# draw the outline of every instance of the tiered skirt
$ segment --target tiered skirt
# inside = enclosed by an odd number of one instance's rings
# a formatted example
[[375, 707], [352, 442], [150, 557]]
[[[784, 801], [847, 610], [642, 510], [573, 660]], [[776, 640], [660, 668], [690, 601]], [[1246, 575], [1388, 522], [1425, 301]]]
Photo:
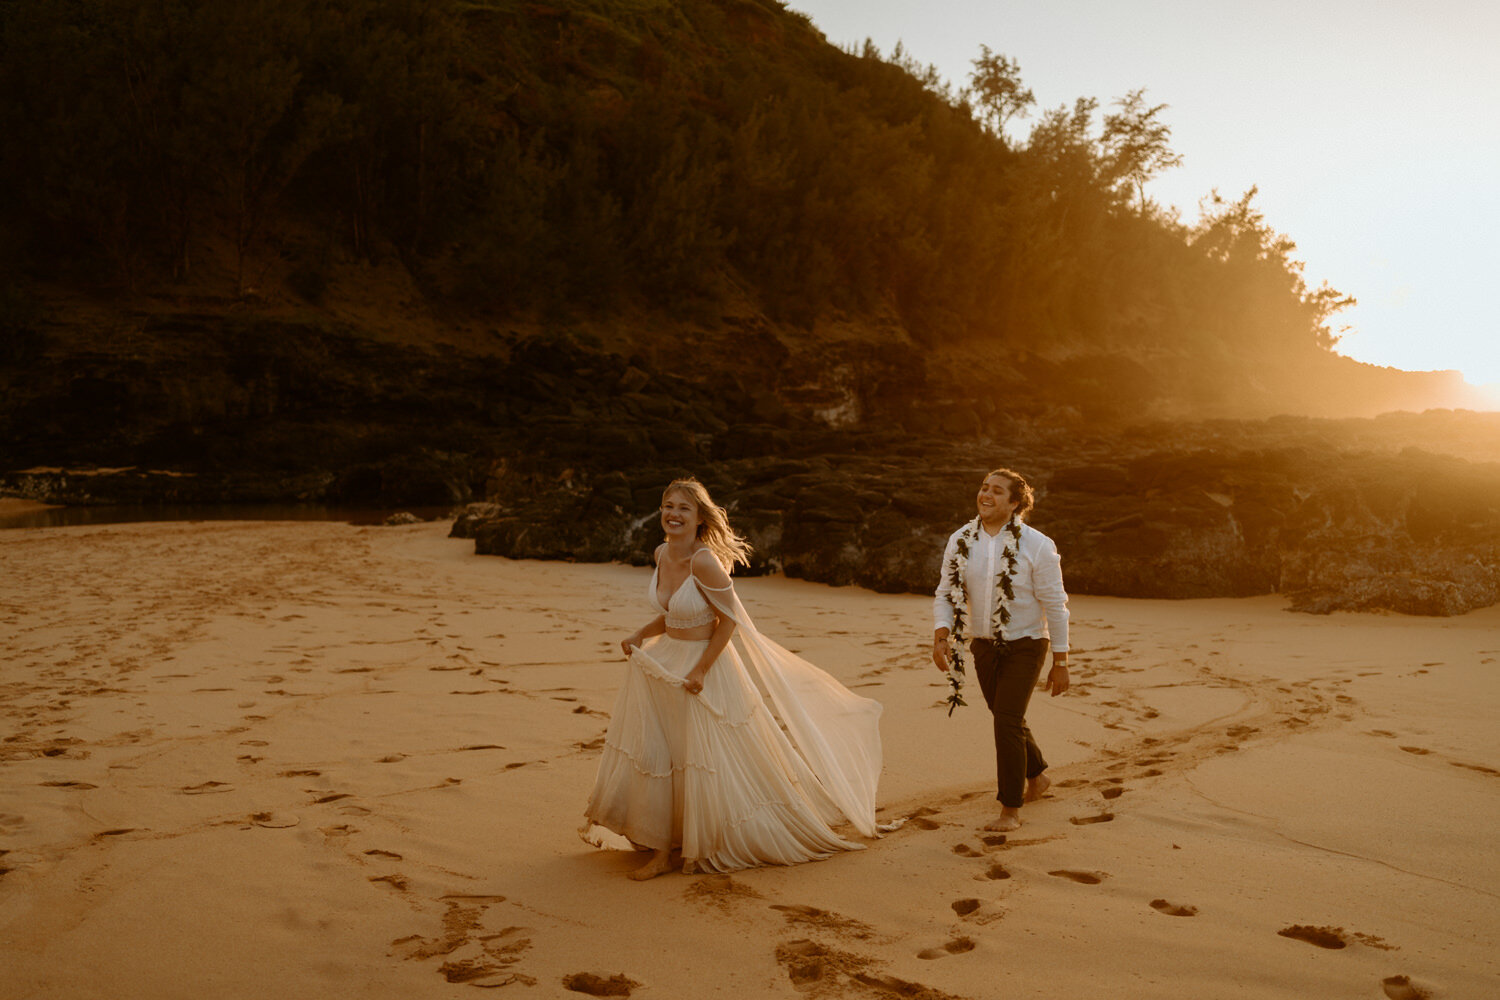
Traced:
[[701, 694], [689, 694], [681, 685], [707, 646], [707, 640], [688, 641], [660, 635], [632, 652], [606, 735], [605, 745], [586, 813], [591, 822], [619, 834], [638, 847], [656, 849], [680, 847], [684, 860], [706, 870], [725, 872], [766, 864], [795, 864], [864, 846], [841, 837], [833, 828], [844, 819], [778, 723], [731, 644], [707, 673]]

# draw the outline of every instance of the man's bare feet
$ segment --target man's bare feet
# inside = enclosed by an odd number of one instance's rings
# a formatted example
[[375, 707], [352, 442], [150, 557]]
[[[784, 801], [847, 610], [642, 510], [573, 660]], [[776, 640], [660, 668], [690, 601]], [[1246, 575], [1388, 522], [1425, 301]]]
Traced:
[[673, 852], [669, 850], [658, 850], [646, 864], [628, 873], [628, 877], [634, 880], [643, 881], [659, 876], [673, 870], [674, 866]]
[[996, 820], [986, 825], [983, 829], [987, 831], [1004, 832], [1018, 829], [1022, 824], [1018, 809], [1003, 807], [1001, 816]]
[[1052, 783], [1044, 772], [1027, 781], [1024, 799], [1027, 802], [1033, 802], [1042, 798]]

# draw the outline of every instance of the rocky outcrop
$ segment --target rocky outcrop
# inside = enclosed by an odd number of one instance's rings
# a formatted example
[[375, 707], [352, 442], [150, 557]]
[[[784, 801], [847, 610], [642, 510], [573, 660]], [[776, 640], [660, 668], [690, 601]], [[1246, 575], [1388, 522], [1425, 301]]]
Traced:
[[681, 475], [698, 475], [727, 506], [757, 551], [750, 570], [902, 593], [932, 589], [945, 535], [971, 515], [974, 489], [988, 467], [1008, 464], [1029, 474], [1042, 493], [1032, 522], [1059, 542], [1072, 592], [1170, 598], [1286, 593], [1305, 611], [1377, 608], [1445, 615], [1496, 602], [1499, 415], [1441, 411], [1356, 420], [1125, 421], [1185, 404], [1166, 395], [1181, 379], [1128, 358], [975, 358], [960, 367], [896, 338], [788, 341], [761, 321], [725, 319], [722, 331], [631, 354], [577, 336], [494, 333], [492, 344], [468, 349], [386, 341], [323, 321], [180, 312], [135, 317], [108, 337], [37, 324], [18, 349], [0, 356], [0, 492], [56, 503], [316, 502], [403, 510], [469, 504], [452, 529], [482, 552], [523, 558], [646, 561], [660, 536], [654, 514], [664, 484]]
[[1245, 596], [1279, 589], [1278, 531], [1295, 498], [1286, 457], [1194, 451], [1180, 454], [1156, 452], [1119, 464], [1068, 467], [1047, 479], [1048, 494], [1033, 521], [1042, 530], [1054, 536], [1067, 554], [1066, 573], [1071, 586], [1079, 592], [1154, 597]]
[[[1064, 466], [1037, 476], [1040, 497], [1032, 523], [1058, 541], [1071, 593], [1164, 598], [1213, 597], [1287, 593], [1295, 610], [1315, 611], [1384, 609], [1414, 614], [1455, 614], [1500, 600], [1500, 466], [1411, 451], [1382, 455], [1297, 446], [1272, 450], [1201, 449], [1112, 455], [1117, 461]], [[932, 441], [930, 455], [823, 454], [816, 458], [744, 460], [706, 465], [701, 475], [757, 549], [751, 572], [773, 571], [835, 585], [854, 584], [885, 592], [928, 592], [935, 586], [944, 538], [970, 514], [971, 496], [985, 469], [965, 466]], [[575, 479], [468, 512], [460, 521], [480, 552], [516, 557], [622, 561], [645, 565], [661, 536], [655, 520], [655, 503], [674, 470], [651, 468]]]
[[1327, 483], [1299, 504], [1284, 526], [1282, 588], [1293, 595], [1297, 609], [1311, 611], [1386, 609], [1410, 614], [1451, 615], [1500, 602], [1500, 464], [1473, 465], [1453, 458], [1409, 450], [1396, 457], [1366, 457], [1338, 468]]
[[75, 330], [44, 329], [36, 357], [25, 369], [0, 367], [0, 488], [69, 503], [308, 501], [377, 505], [436, 506], [471, 499], [485, 466], [475, 453], [483, 428], [495, 426], [486, 406], [499, 363], [485, 358], [461, 358], [453, 351], [384, 345], [337, 325], [201, 314], [140, 317], [109, 336], [84, 337]]
[[1153, 597], [1234, 596], [1280, 592], [1290, 595], [1294, 609], [1318, 612], [1383, 609], [1415, 614], [1453, 614], [1500, 602], [1500, 466], [1407, 450], [1395, 455], [1347, 454], [1325, 448], [1300, 447], [1269, 452], [1153, 454], [1121, 466], [1063, 469], [1049, 480], [1047, 522], [1069, 553], [1068, 579], [1076, 591]]

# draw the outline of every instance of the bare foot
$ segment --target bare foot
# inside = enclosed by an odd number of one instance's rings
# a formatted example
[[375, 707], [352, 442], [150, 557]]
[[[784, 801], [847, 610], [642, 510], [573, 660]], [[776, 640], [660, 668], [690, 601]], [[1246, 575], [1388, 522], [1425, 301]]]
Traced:
[[1004, 832], [1018, 829], [1022, 824], [1018, 809], [1005, 807], [998, 819], [986, 825], [983, 829], [989, 831]]
[[672, 852], [668, 850], [658, 850], [646, 864], [628, 873], [628, 877], [634, 880], [641, 881], [647, 880], [669, 872], [674, 868]]
[[1051, 785], [1050, 779], [1043, 773], [1027, 781], [1024, 799], [1027, 803], [1041, 799]]

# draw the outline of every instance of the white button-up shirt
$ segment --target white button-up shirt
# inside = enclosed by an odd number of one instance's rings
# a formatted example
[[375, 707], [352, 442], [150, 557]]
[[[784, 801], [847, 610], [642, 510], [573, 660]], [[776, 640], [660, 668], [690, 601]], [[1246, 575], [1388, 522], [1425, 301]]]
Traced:
[[[969, 638], [1014, 639], [1026, 637], [1050, 639], [1053, 652], [1067, 652], [1069, 615], [1057, 548], [1053, 540], [1022, 522], [1017, 565], [1011, 579], [1014, 597], [1006, 602], [1011, 618], [1004, 627], [992, 620], [1005, 543], [1012, 537], [1004, 530], [992, 535], [981, 526], [977, 541], [970, 546], [965, 577], [969, 603]], [[954, 612], [946, 574], [939, 580], [934, 603], [935, 629], [952, 628]], [[954, 559], [957, 542], [964, 529], [960, 528], [949, 537], [941, 565], [946, 569]]]

